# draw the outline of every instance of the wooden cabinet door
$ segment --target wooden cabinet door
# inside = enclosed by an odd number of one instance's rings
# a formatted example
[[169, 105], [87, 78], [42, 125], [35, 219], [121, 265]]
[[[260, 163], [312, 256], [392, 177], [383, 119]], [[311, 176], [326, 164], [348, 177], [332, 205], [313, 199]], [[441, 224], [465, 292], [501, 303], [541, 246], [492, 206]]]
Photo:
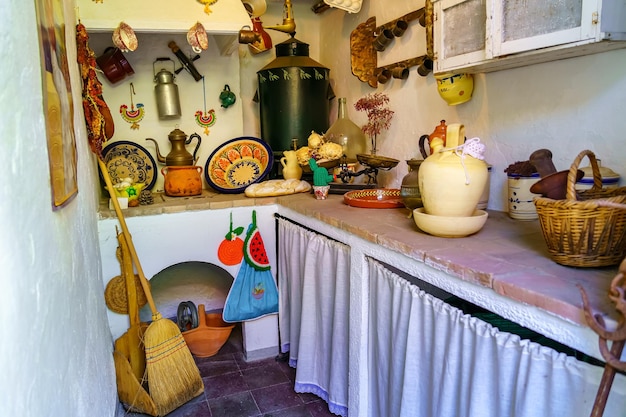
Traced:
[[434, 49], [436, 57], [436, 72], [443, 72], [456, 67], [461, 67], [486, 60], [491, 55], [488, 42], [490, 29], [487, 24], [489, 0], [441, 0], [433, 3], [434, 15], [433, 29], [434, 33]]
[[556, 1], [534, 0], [500, 0], [493, 2], [493, 19], [491, 20], [493, 37], [491, 40], [494, 57], [572, 43], [581, 42], [585, 43], [594, 41], [598, 32], [598, 0], [566, 0]]

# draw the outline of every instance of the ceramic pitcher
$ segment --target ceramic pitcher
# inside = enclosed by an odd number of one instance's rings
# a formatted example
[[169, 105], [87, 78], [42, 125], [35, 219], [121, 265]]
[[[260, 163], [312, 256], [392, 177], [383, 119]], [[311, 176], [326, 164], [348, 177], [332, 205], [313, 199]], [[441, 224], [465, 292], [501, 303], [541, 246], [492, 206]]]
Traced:
[[283, 156], [280, 160], [281, 164], [283, 168], [282, 171], [284, 179], [295, 179], [300, 180], [302, 174], [302, 170], [297, 161], [296, 151], [292, 150], [288, 150], [283, 152]]
[[482, 159], [483, 146], [478, 138], [473, 138], [464, 143], [465, 129], [463, 124], [449, 124], [446, 131], [446, 148], [440, 138], [434, 138], [431, 144], [433, 153], [421, 164], [418, 177], [419, 187], [426, 213], [431, 215], [461, 217], [468, 217], [473, 215], [488, 180], [488, 166]]

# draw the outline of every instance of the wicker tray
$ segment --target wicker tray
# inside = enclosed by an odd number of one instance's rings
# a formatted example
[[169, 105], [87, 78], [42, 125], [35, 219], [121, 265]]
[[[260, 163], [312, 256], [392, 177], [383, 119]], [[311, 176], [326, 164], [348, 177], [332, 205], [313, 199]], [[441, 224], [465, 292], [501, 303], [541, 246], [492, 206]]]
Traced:
[[[538, 197], [534, 200], [542, 231], [551, 258], [559, 264], [577, 267], [599, 267], [619, 264], [626, 256], [626, 211], [622, 205], [626, 203], [626, 187], [602, 189], [602, 180], [595, 155], [590, 150], [584, 150], [576, 158], [570, 168], [568, 175], [566, 199], [556, 200], [545, 197]], [[575, 188], [576, 175], [580, 162], [586, 156], [590, 159], [595, 183], [591, 189], [577, 192]]]

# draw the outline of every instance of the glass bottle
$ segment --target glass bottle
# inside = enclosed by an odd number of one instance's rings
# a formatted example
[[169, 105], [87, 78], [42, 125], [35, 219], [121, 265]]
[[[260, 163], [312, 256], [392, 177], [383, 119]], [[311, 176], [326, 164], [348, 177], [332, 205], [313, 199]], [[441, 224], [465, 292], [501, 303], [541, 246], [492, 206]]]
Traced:
[[326, 140], [336, 143], [342, 146], [344, 154], [348, 162], [356, 162], [356, 154], [363, 154], [367, 152], [367, 145], [366, 136], [358, 126], [348, 118], [346, 98], [338, 98], [338, 115], [337, 119], [327, 131], [325, 135]]

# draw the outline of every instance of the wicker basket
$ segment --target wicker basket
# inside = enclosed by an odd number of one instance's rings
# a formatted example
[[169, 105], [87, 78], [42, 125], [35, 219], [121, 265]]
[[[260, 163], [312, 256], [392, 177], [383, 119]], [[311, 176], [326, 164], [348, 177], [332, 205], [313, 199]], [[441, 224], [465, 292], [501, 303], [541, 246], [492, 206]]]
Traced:
[[[626, 210], [623, 205], [626, 204], [626, 187], [602, 189], [602, 181], [597, 161], [594, 154], [588, 150], [583, 150], [572, 163], [568, 174], [566, 200], [556, 200], [545, 197], [537, 197], [534, 201], [545, 241], [551, 258], [559, 264], [577, 267], [599, 267], [619, 264], [626, 256]], [[575, 187], [576, 174], [581, 161], [586, 155], [589, 159], [593, 170], [594, 184], [592, 189], [576, 192]]]

